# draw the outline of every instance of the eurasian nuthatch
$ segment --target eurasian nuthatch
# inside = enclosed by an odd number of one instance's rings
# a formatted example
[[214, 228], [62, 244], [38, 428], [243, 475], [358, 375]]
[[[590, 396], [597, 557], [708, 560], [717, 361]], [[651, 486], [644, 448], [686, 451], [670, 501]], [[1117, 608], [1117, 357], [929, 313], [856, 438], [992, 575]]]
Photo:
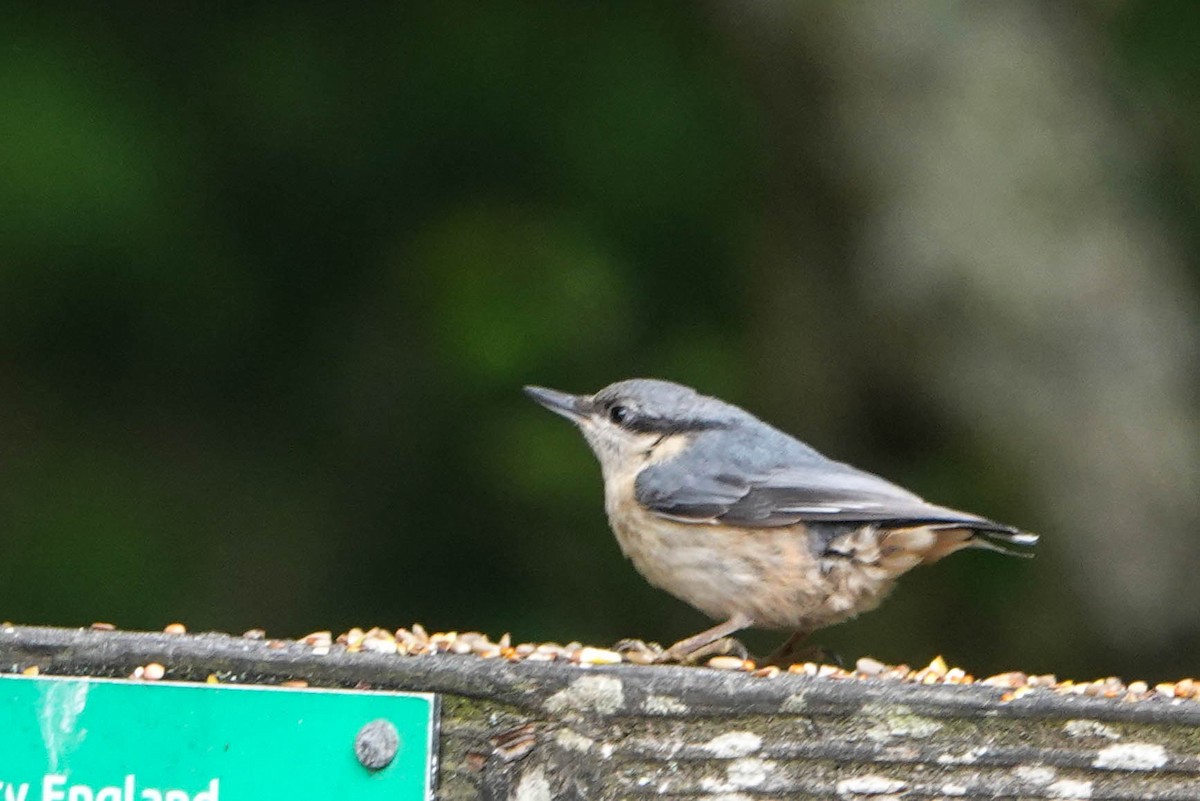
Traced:
[[538, 403], [576, 423], [598, 458], [603, 475], [607, 516], [622, 551], [647, 580], [722, 623], [677, 643], [662, 655], [662, 661], [680, 661], [747, 626], [796, 631], [784, 648], [791, 648], [811, 632], [877, 607], [903, 573], [966, 547], [983, 547], [1013, 554], [1036, 544], [1038, 537], [990, 520], [933, 504], [877, 476], [833, 460], [735, 406], [674, 383], [649, 378], [616, 382], [592, 395], [573, 395], [530, 385], [525, 392]]

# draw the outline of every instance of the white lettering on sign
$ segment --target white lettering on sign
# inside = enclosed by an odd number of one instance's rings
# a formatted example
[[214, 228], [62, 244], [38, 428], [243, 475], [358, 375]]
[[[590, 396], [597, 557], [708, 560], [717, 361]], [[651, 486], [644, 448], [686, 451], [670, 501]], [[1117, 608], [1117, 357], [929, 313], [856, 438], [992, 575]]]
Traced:
[[29, 788], [29, 783], [12, 783], [0, 782], [0, 789], [4, 789], [4, 801], [26, 801], [27, 795]]
[[42, 788], [42, 801], [63, 801], [66, 794], [57, 788], [66, 783], [66, 777], [61, 775], [49, 774], [43, 777]]
[[[42, 777], [40, 801], [219, 801], [219, 778], [212, 779], [207, 786], [193, 795], [184, 789], [172, 788], [139, 787], [135, 774], [126, 775], [121, 784], [96, 787], [83, 783], [67, 784], [68, 777], [61, 774], [47, 774]], [[3, 801], [35, 801], [26, 797], [30, 787], [30, 783], [0, 782], [0, 789], [4, 790]]]

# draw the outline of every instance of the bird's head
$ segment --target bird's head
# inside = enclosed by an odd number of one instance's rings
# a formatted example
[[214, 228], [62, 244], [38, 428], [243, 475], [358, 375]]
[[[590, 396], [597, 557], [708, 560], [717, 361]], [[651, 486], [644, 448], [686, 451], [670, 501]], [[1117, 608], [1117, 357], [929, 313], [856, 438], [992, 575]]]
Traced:
[[630, 379], [611, 384], [592, 395], [575, 395], [535, 386], [525, 386], [525, 393], [541, 405], [575, 423], [596, 455], [606, 477], [636, 468], [657, 453], [671, 452], [693, 434], [706, 430], [730, 427], [747, 414], [738, 408], [712, 397], [705, 396], [686, 386], [655, 379]]

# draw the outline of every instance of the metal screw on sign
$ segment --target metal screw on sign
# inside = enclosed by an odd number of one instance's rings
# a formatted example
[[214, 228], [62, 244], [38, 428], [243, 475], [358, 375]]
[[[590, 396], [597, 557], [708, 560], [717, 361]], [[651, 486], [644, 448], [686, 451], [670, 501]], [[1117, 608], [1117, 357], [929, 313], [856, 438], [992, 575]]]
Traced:
[[361, 765], [370, 770], [377, 771], [387, 767], [394, 759], [399, 749], [400, 739], [396, 728], [389, 720], [377, 719], [364, 725], [356, 735], [354, 746], [356, 756]]

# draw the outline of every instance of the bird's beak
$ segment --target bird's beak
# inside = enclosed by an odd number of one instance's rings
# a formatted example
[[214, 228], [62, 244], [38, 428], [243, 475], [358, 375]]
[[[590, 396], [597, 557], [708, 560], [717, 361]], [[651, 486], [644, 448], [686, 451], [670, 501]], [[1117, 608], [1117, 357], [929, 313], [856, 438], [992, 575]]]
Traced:
[[527, 395], [539, 404], [551, 411], [564, 417], [577, 424], [582, 422], [591, 412], [592, 405], [590, 396], [573, 395], [537, 386], [527, 386], [523, 388]]

